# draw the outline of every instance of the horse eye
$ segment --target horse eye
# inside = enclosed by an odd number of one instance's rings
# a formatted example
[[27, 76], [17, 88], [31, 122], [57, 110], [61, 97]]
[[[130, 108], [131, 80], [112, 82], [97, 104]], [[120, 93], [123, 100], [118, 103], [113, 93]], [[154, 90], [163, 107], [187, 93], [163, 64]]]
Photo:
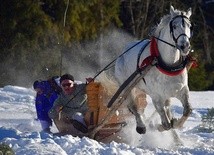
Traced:
[[178, 27], [175, 25], [173, 25], [173, 29], [176, 29]]

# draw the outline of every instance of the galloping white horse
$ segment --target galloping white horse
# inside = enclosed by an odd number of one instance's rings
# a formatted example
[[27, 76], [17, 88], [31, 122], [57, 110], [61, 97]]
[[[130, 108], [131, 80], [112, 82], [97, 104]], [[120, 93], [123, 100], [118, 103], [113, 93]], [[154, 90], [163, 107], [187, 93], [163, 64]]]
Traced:
[[[124, 54], [116, 60], [115, 75], [121, 85], [135, 70], [136, 70], [137, 66], [142, 66], [142, 61], [144, 66], [148, 62], [143, 61], [150, 56], [152, 60], [156, 60], [156, 64], [148, 71], [144, 77], [135, 87], [142, 90], [152, 98], [152, 101], [156, 109], [160, 116], [162, 124], [161, 123], [158, 127], [159, 130], [169, 130], [169, 129], [182, 127], [184, 123], [191, 113], [192, 109], [189, 100], [188, 76], [187, 73], [186, 65], [188, 62], [188, 56], [190, 49], [191, 25], [190, 18], [192, 13], [191, 8], [186, 12], [175, 10], [172, 5], [170, 8], [170, 14], [163, 17], [153, 33], [153, 38], [140, 43]], [[175, 97], [180, 100], [183, 106], [183, 116], [179, 119], [174, 119], [171, 114], [169, 101], [171, 97]], [[137, 125], [136, 129], [138, 133], [142, 134], [146, 133], [146, 127], [137, 108], [136, 104], [133, 102], [129, 102], [128, 107], [135, 116]]]

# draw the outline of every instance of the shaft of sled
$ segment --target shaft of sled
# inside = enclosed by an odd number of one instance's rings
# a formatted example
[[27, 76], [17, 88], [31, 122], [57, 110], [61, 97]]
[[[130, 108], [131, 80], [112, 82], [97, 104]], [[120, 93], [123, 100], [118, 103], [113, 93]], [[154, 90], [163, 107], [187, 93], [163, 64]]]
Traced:
[[115, 113], [116, 111], [120, 106], [126, 98], [128, 93], [131, 91], [132, 88], [130, 88], [130, 90], [128, 89], [124, 92], [123, 96], [120, 97], [118, 102], [117, 103], [116, 105], [109, 109], [109, 110], [106, 116], [93, 130], [89, 133], [89, 137], [94, 139], [95, 138], [95, 134], [102, 128]]
[[122, 92], [122, 90], [123, 92], [126, 87], [127, 89], [127, 87], [134, 78], [139, 74], [140, 74], [138, 70], [137, 70], [132, 74], [131, 75], [123, 84], [122, 84], [114, 95], [111, 99], [107, 105], [107, 106], [109, 109], [116, 100]]
[[127, 85], [126, 89], [123, 89], [123, 94], [120, 96], [118, 102], [117, 100], [117, 104], [111, 108], [110, 109], [110, 110], [104, 119], [89, 133], [89, 137], [94, 139], [95, 138], [95, 134], [104, 126], [116, 111], [121, 105], [131, 91], [136, 84], [142, 79], [153, 66], [154, 65], [148, 65], [148, 66], [144, 68], [143, 72], [138, 74], [138, 76], [136, 76], [132, 79], [134, 80], [130, 82], [129, 85]]
[[123, 91], [124, 91], [124, 89], [128, 87], [133, 80], [134, 80], [136, 76], [140, 74], [141, 78], [145, 78], [144, 77], [149, 70], [151, 69], [152, 65], [150, 65], [146, 66], [146, 67], [142, 69], [138, 69], [129, 76], [127, 80], [124, 81], [122, 85], [121, 85], [117, 91], [111, 99], [107, 105], [107, 106], [109, 109], [112, 105]]

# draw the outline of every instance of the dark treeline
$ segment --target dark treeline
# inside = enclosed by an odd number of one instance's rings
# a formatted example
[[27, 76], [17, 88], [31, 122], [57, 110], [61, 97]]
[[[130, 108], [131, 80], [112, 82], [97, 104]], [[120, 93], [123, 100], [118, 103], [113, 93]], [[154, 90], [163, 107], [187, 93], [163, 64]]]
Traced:
[[190, 70], [189, 79], [190, 90], [214, 90], [214, 65], [213, 61], [214, 57], [213, 47], [214, 31], [213, 14], [212, 10], [214, 3], [200, 0], [20, 0], [1, 0], [0, 5], [0, 55], [1, 59], [0, 66], [0, 87], [8, 84], [28, 87], [31, 86], [33, 81], [39, 79], [43, 79], [68, 72], [72, 74], [78, 79], [83, 80], [88, 76], [94, 76], [95, 74], [119, 55], [127, 42], [137, 39], [149, 38], [149, 33], [154, 26], [159, 22], [162, 16], [169, 13], [170, 4], [177, 9], [186, 10], [191, 6], [193, 13], [191, 20], [194, 25], [194, 35], [191, 41], [192, 47], [194, 51], [193, 55], [198, 58], [199, 67], [195, 69]]

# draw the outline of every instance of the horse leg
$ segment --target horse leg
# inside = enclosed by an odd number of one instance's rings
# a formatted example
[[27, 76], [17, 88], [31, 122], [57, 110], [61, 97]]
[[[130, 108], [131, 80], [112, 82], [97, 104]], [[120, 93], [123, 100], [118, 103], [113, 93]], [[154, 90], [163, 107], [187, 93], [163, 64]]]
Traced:
[[173, 123], [172, 126], [173, 124], [173, 128], [179, 128], [183, 127], [183, 125], [190, 115], [192, 111], [192, 109], [191, 105], [189, 101], [189, 90], [187, 86], [186, 86], [184, 87], [183, 87], [177, 97], [181, 102], [183, 106], [184, 110], [183, 108], [183, 116], [179, 119], [174, 119], [172, 123]]
[[167, 99], [165, 102], [165, 106], [167, 117], [168, 115], [169, 120], [172, 120], [173, 117], [172, 116], [170, 105], [170, 99]]
[[146, 132], [146, 127], [139, 112], [138, 111], [137, 105], [135, 103], [132, 99], [130, 95], [128, 99], [130, 101], [128, 105], [128, 108], [135, 117], [137, 126], [136, 129], [136, 131], [140, 134], [145, 134]]
[[[170, 129], [170, 132], [176, 145], [182, 145], [183, 143], [178, 134], [175, 130], [176, 129]], [[170, 101], [171, 103], [170, 99], [168, 99], [165, 101], [165, 105], [167, 110], [167, 114], [170, 120], [172, 121], [173, 118], [170, 107]]]
[[146, 100], [146, 93], [142, 90], [138, 88], [134, 87], [131, 92], [132, 96], [132, 98], [137, 107], [137, 109], [143, 117], [144, 119], [146, 118], [144, 113], [145, 109], [148, 104]]
[[[171, 121], [168, 115], [168, 114], [170, 111], [169, 107], [167, 107], [164, 105], [166, 104], [160, 101], [157, 101], [153, 100], [153, 103], [155, 107], [161, 118], [161, 121], [162, 125], [158, 126], [158, 130], [161, 131], [167, 130], [171, 129], [172, 125], [171, 127]], [[168, 102], [167, 100], [166, 102]]]
[[144, 124], [141, 116], [137, 111], [136, 105], [132, 103], [129, 103], [128, 106], [129, 109], [135, 117], [137, 125], [136, 130], [139, 134], [145, 134], [146, 132], [146, 128], [145, 124]]

